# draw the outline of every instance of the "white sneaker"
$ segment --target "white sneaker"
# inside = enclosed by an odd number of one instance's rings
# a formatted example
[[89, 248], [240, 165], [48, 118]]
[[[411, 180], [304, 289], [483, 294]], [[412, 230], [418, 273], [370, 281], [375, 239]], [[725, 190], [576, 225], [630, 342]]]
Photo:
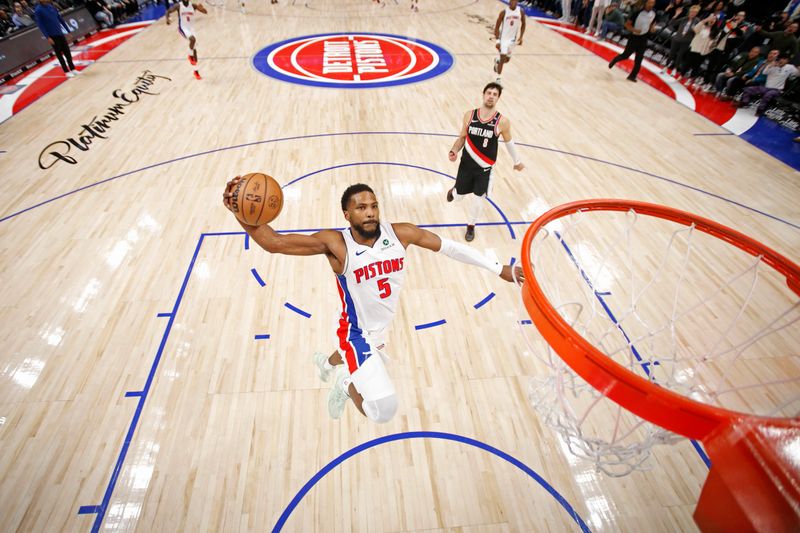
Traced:
[[499, 58], [495, 58], [493, 67], [493, 71], [496, 73], [498, 72]]
[[336, 374], [336, 378], [333, 386], [330, 390], [328, 397], [328, 411], [331, 418], [338, 419], [342, 416], [346, 403], [350, 398], [344, 389], [344, 383], [349, 374], [346, 368], [342, 364], [342, 368], [339, 369]]
[[81, 74], [81, 71], [79, 71], [76, 69], [72, 71], [71, 71], [75, 76], [76, 74], [76, 76]]
[[498, 84], [502, 84], [501, 77], [497, 77], [495, 81]]
[[313, 354], [312, 359], [313, 364], [317, 367], [320, 379], [324, 382], [328, 381], [330, 376], [334, 369], [334, 367], [328, 364], [326, 364], [328, 360], [328, 355], [318, 352]]
[[75, 75], [72, 71], [64, 73], [66, 74], [64, 75], [69, 78], [74, 78], [75, 76]]

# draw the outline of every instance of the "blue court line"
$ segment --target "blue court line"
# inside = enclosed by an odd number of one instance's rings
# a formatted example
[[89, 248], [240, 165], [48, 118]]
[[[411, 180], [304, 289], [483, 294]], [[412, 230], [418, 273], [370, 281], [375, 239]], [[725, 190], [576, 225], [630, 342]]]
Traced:
[[[396, 166], [426, 171], [443, 176], [455, 181], [455, 177], [443, 172], [438, 171], [424, 166], [402, 163], [382, 161], [369, 161], [367, 162], [358, 162], [341, 164], [313, 171], [290, 181], [281, 187], [283, 189], [302, 180], [315, 175], [333, 170], [357, 166], [374, 165], [381, 165]], [[512, 226], [508, 223], [508, 219], [504, 213], [491, 198], [486, 197], [490, 203], [498, 212], [506, 224], [512, 239], [516, 239]]]
[[726, 133], [694, 133], [693, 136], [737, 136], [733, 133], [728, 132]]
[[519, 321], [519, 323], [522, 325], [531, 325], [532, 323], [533, 322], [529, 319], [524, 319]]
[[419, 330], [426, 329], [439, 326], [445, 324], [447, 320], [443, 319], [440, 320], [428, 323], [417, 325], [415, 325], [415, 330]]
[[251, 268], [251, 272], [253, 276], [262, 288], [263, 288], [266, 284], [260, 276], [256, 269], [257, 268]]
[[254, 339], [257, 340], [267, 340], [270, 338], [270, 334], [258, 334], [260, 335], [255, 335]]
[[125, 393], [125, 397], [139, 397], [143, 395], [143, 392], [141, 391], [128, 391]]
[[[169, 319], [142, 391], [129, 391], [125, 396], [138, 397], [138, 402], [110, 477], [100, 505], [79, 506], [78, 514], [97, 514], [92, 526], [92, 533], [99, 531], [105, 517], [111, 497], [115, 488], [146, 401], [173, 325], [187, 288], [188, 282], [205, 238], [215, 236], [242, 236], [245, 231], [231, 232], [203, 232], [199, 238], [171, 312], [169, 314]], [[493, 448], [470, 439], [453, 435], [451, 440], [462, 439], [463, 442], [477, 446], [492, 452], [524, 470], [537, 480], [541, 479], [537, 474], [515, 459]], [[585, 524], [564, 499], [542, 480], [543, 486], [549, 490], [580, 524], [585, 528]], [[420, 435], [432, 438], [448, 438], [443, 434], [419, 432], [406, 434], [401, 438], [415, 438]], [[417, 330], [446, 323], [442, 320], [437, 322], [415, 326]], [[293, 501], [292, 509], [303, 495], [299, 493]], [[284, 521], [291, 509], [284, 510]], [[373, 446], [381, 443], [377, 441], [372, 441]], [[391, 435], [382, 439], [392, 439]], [[368, 443], [361, 446], [365, 450]], [[527, 222], [518, 222], [517, 224], [527, 224]]]
[[245, 232], [244, 245], [245, 250], [249, 250], [250, 234]]
[[[593, 292], [595, 297], [618, 330], [622, 334], [630, 348], [646, 375], [650, 378], [650, 373], [649, 362], [645, 362], [632, 342], [627, 333], [618, 321], [603, 297], [603, 293], [596, 291], [592, 283], [563, 238], [559, 232], [553, 231], [555, 235], [580, 273], [585, 282]], [[710, 468], [710, 460], [702, 448], [696, 440], [690, 439], [703, 462]], [[656, 365], [657, 362], [651, 363]]]
[[284, 305], [285, 307], [306, 318], [311, 318], [311, 314], [293, 305], [288, 302], [287, 301]]
[[476, 309], [478, 309], [487, 303], [493, 298], [494, 298], [495, 294], [494, 292], [490, 292], [489, 294], [480, 301], [472, 306]]
[[[358, 135], [408, 135], [442, 137], [453, 138], [458, 136], [453, 134], [422, 132], [374, 131], [376, 132], [352, 132], [330, 133], [295, 136], [257, 141], [199, 152], [132, 170], [67, 192], [0, 218], [0, 223], [20, 215], [26, 212], [71, 195], [102, 184], [141, 172], [180, 161], [225, 151], [278, 142], [316, 138]], [[647, 176], [715, 198], [790, 226], [796, 229], [800, 229], [800, 224], [793, 223], [736, 201], [708, 191], [645, 171], [593, 157], [562, 150], [518, 142], [518, 146], [566, 155], [612, 166]]]
[[[99, 531], [107, 511], [110, 500], [120, 474], [142, 412], [144, 405], [146, 401], [173, 325], [190, 277], [206, 234], [201, 234], [199, 238], [181, 286], [156, 354], [147, 377], [145, 384], [141, 391], [134, 414], [124, 438], [122, 446], [100, 505], [94, 506], [80, 506], [79, 514], [97, 513], [91, 531], [95, 533]], [[86, 511], [91, 507], [94, 511]]]
[[170, 317], [171, 315], [171, 313], [167, 312], [157, 313], [157, 317], [161, 318], [166, 317]]
[[478, 448], [503, 459], [528, 475], [550, 494], [569, 515], [572, 520], [580, 527], [581, 531], [589, 533], [591, 531], [585, 522], [564, 497], [534, 470], [519, 460], [505, 452], [483, 442], [456, 434], [430, 431], [414, 431], [389, 435], [377, 438], [359, 445], [345, 452], [330, 462], [319, 471], [307, 482], [303, 486], [292, 499], [278, 519], [272, 531], [276, 533], [282, 530], [291, 514], [305, 495], [327, 474], [346, 460], [371, 448], [395, 441], [424, 438], [452, 441]]

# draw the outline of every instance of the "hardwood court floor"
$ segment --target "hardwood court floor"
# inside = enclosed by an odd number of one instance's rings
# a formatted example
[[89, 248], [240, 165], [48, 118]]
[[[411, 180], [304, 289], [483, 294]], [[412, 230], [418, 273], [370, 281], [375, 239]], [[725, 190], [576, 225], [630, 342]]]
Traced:
[[[285, 518], [286, 531], [577, 531], [582, 520], [593, 531], [691, 531], [691, 513], [708, 469], [689, 441], [654, 451], [651, 471], [610, 479], [575, 457], [541, 420], [527, 398], [530, 380], [544, 372], [518, 334], [517, 322], [524, 318], [517, 290], [486, 273], [424, 251], [410, 250], [406, 290], [388, 344], [401, 405], [397, 418], [383, 426], [372, 425], [349, 408], [340, 422], [326, 414], [327, 384], [320, 383], [309, 361], [313, 351], [332, 351], [332, 328], [338, 307], [333, 278], [324, 259], [271, 256], [252, 246], [219, 201], [225, 182], [239, 172], [266, 171], [286, 186], [284, 211], [273, 226], [284, 231], [344, 226], [338, 196], [351, 182], [371, 183], [382, 203], [382, 219], [430, 225], [443, 237], [462, 239], [467, 207], [443, 201], [457, 167], [446, 159], [464, 111], [479, 104], [483, 85], [492, 80], [493, 45], [487, 28], [504, 5], [490, 0], [420, 0], [421, 13], [411, 15], [405, 0], [375, 9], [368, 0], [282, 2], [277, 6], [250, 1], [244, 16], [231, 1], [196, 20], [202, 81], [194, 81], [177, 28], [158, 22], [0, 126], [0, 272], [0, 531], [84, 531], [90, 529], [157, 531], [263, 531], [273, 528], [303, 486], [336, 457], [374, 439], [409, 433], [355, 454], [321, 477]], [[733, 226], [798, 260], [800, 245], [798, 173], [734, 136], [692, 136], [719, 131], [718, 127], [643, 84], [631, 84], [596, 56], [533, 23], [506, 70], [499, 110], [509, 116], [527, 170], [515, 174], [502, 147], [492, 196], [497, 208], [486, 209], [473, 245], [505, 259], [518, 256], [524, 226], [549, 207], [583, 197], [622, 197], [673, 205]], [[378, 89], [346, 90], [306, 87], [266, 78], [249, 61], [257, 49], [296, 36], [348, 31], [396, 34], [434, 42], [455, 55], [452, 70], [423, 83]], [[115, 89], [132, 97], [136, 85], [147, 91], [109, 122], [104, 138], [80, 139], [83, 127], [119, 103]], [[60, 150], [74, 165], [47, 153]]]

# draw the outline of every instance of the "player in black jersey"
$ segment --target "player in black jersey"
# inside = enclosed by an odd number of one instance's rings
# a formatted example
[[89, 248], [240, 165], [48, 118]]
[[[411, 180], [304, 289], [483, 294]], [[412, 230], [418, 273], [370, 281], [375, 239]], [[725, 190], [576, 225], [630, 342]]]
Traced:
[[496, 83], [488, 83], [483, 90], [483, 104], [480, 108], [468, 111], [464, 116], [460, 134], [448, 154], [450, 161], [456, 161], [458, 151], [463, 148], [455, 185], [447, 193], [447, 201], [460, 200], [470, 193], [475, 194], [465, 236], [466, 241], [473, 241], [475, 233], [475, 225], [484, 201], [488, 197], [493, 171], [497, 156], [499, 135], [502, 135], [507, 149], [512, 158], [515, 170], [520, 171], [525, 168], [518, 156], [511, 135], [510, 120], [496, 111], [495, 106], [502, 92], [502, 86]]

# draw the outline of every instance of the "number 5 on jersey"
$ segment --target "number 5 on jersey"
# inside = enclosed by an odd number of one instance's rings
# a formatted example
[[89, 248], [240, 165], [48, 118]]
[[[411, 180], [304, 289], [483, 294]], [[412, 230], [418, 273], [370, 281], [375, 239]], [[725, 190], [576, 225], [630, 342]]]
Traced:
[[380, 292], [379, 295], [382, 299], [384, 299], [390, 296], [392, 292], [391, 287], [388, 281], [388, 278], [382, 278], [377, 280], [377, 285]]

